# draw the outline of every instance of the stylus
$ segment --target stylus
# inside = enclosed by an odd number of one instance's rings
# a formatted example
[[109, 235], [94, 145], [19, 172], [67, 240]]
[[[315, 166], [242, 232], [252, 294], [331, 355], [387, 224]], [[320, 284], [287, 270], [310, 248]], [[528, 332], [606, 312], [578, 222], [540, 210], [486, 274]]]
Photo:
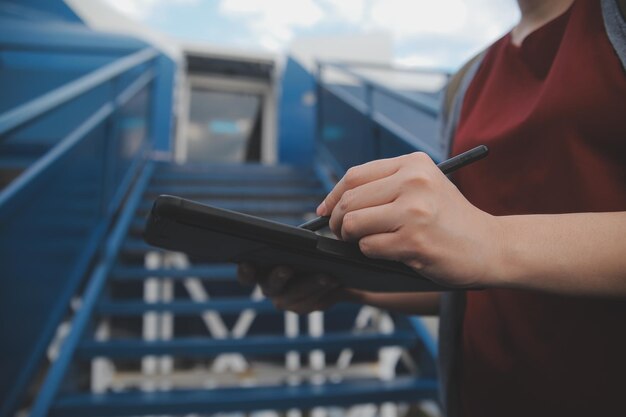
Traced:
[[[489, 151], [487, 146], [483, 145], [478, 146], [442, 162], [437, 165], [442, 172], [447, 175], [469, 164], [479, 160], [487, 156]], [[300, 225], [297, 227], [313, 231], [316, 231], [328, 226], [330, 217], [324, 216], [315, 218]]]

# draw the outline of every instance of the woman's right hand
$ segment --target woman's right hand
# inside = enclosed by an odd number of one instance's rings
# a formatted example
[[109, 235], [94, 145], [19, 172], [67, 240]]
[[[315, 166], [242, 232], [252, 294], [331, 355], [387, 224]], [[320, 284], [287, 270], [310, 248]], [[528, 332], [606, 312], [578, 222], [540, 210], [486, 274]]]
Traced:
[[360, 302], [361, 291], [347, 289], [340, 285], [337, 280], [327, 275], [321, 274], [299, 275], [291, 268], [287, 266], [277, 266], [270, 269], [261, 268], [249, 263], [241, 263], [238, 268], [238, 281], [245, 285], [252, 285], [259, 284], [265, 296], [269, 298], [277, 309], [290, 311], [300, 314], [304, 314], [328, 309], [339, 302]]

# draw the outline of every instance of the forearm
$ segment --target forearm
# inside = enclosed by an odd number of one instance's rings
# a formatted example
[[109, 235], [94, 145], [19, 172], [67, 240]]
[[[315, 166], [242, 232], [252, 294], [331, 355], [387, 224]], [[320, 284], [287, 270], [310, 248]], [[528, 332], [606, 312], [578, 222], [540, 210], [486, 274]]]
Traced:
[[572, 295], [613, 296], [626, 296], [626, 211], [613, 213], [589, 213], [554, 215], [531, 215], [495, 217], [499, 232], [498, 241], [499, 253], [487, 285], [491, 286], [539, 290]]
[[364, 304], [400, 313], [412, 315], [438, 315], [439, 311], [440, 293], [384, 293], [362, 292], [357, 292], [355, 301]]

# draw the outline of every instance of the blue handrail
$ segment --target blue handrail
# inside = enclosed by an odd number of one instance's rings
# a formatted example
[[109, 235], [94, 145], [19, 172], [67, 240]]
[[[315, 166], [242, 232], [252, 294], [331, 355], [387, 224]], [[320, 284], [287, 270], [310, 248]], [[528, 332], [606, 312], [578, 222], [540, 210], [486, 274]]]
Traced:
[[93, 310], [105, 284], [109, 272], [113, 266], [118, 252], [141, 199], [143, 191], [148, 184], [155, 166], [154, 162], [148, 162], [137, 181], [116, 225], [104, 246], [104, 251], [101, 261], [94, 270], [90, 278], [82, 300], [82, 305], [76, 315], [70, 332], [63, 344], [59, 356], [53, 364], [39, 391], [39, 395], [30, 413], [30, 417], [42, 417], [46, 416], [59, 389], [62, 381], [71, 362], [75, 351], [88, 324]]
[[[362, 163], [372, 159], [391, 156], [383, 151], [384, 146], [394, 146], [404, 152], [415, 150], [424, 151], [437, 161], [443, 157], [441, 150], [434, 144], [415, 134], [409, 126], [404, 125], [374, 106], [374, 95], [383, 96], [432, 121], [435, 126], [439, 113], [439, 105], [436, 99], [425, 96], [412, 95], [390, 88], [355, 71], [352, 64], [341, 62], [318, 61], [316, 78], [317, 84], [317, 155], [340, 177], [353, 163]], [[342, 151], [333, 143], [337, 138], [324, 142], [326, 131], [324, 92], [330, 93], [348, 108], [355, 110], [364, 118], [344, 126], [345, 136], [339, 139], [351, 142], [342, 144], [342, 148], [350, 148], [354, 154], [341, 156], [335, 151]], [[361, 98], [347, 92], [339, 85], [325, 83], [323, 77], [325, 68], [333, 68], [357, 81], [365, 96]], [[357, 63], [356, 66], [389, 70], [396, 69], [390, 66], [374, 64]], [[403, 72], [426, 73], [431, 71], [399, 69]], [[390, 145], [389, 137], [395, 138], [395, 145]], [[366, 134], [358, 139], [354, 136]], [[335, 149], [326, 149], [333, 145]], [[362, 152], [356, 156], [360, 148]], [[381, 130], [387, 133], [381, 135]], [[332, 119], [334, 111], [330, 113]], [[447, 76], [446, 72], [440, 74]]]
[[114, 110], [114, 105], [110, 103], [106, 103], [88, 119], [79, 126], [70, 134], [49, 151], [17, 178], [8, 185], [0, 194], [0, 220], [12, 205], [19, 203], [19, 197], [23, 190], [27, 189], [28, 185], [44, 175], [52, 167], [66, 154], [76, 147], [87, 135], [92, 130], [110, 116]]
[[[121, 58], [84, 76], [40, 96], [0, 116], [0, 141], [7, 134], [30, 124], [36, 125], [40, 119], [64, 104], [71, 103], [107, 83], [113, 82], [139, 68], [140, 72], [119, 91], [114, 88], [112, 93], [101, 96], [97, 106], [88, 117], [71, 121], [77, 125], [0, 192], [0, 224], [4, 226], [28, 224], [20, 208], [32, 206], [34, 200], [39, 202], [43, 183], [47, 188], [61, 186], [58, 182], [50, 183], [57, 173], [64, 170], [73, 158], [86, 147], [99, 146], [104, 151], [97, 157], [103, 160], [94, 166], [94, 172], [100, 172], [97, 166], [107, 161], [106, 168], [99, 174], [106, 183], [90, 203], [94, 208], [99, 203], [94, 199], [101, 199], [106, 206], [90, 232], [85, 237], [84, 247], [89, 248], [98, 244], [111, 221], [115, 208], [120, 206], [144, 160], [149, 144], [145, 142], [130, 155], [124, 154], [124, 158], [132, 157], [132, 162], [122, 161], [116, 151], [116, 138], [112, 130], [132, 100], [143, 91], [148, 91], [152, 99], [148, 112], [153, 108], [155, 99], [154, 86], [161, 74], [159, 64], [160, 52], [150, 47]], [[74, 272], [68, 276], [56, 276], [56, 281], [63, 280], [54, 286], [54, 300], [50, 304], [45, 323], [41, 323], [36, 339], [30, 338], [20, 361], [20, 372], [0, 406], [0, 416], [10, 415], [16, 408], [30, 379], [35, 371], [54, 331], [66, 310], [69, 299], [75, 292], [89, 266], [89, 262], [97, 251], [86, 249], [77, 255]], [[21, 261], [14, 257], [11, 265], [3, 264], [3, 268], [16, 268]], [[18, 276], [6, 276], [7, 280], [25, 278]], [[99, 131], [111, 136], [103, 137], [93, 133]], [[6, 244], [7, 235], [0, 235], [3, 239], [2, 244]], [[46, 207], [42, 207], [42, 213], [46, 213]]]
[[156, 57], [159, 53], [154, 49], [149, 47], [116, 61], [104, 67], [94, 71], [76, 80], [66, 84], [12, 110], [0, 115], [0, 137], [25, 124], [33, 121], [53, 110], [59, 106], [88, 92], [123, 73]]
[[[370, 87], [379, 92], [391, 98], [393, 98], [418, 110], [426, 112], [434, 116], [437, 116], [439, 112], [439, 107], [430, 101], [411, 96], [400, 91], [394, 90], [384, 85], [358, 73], [344, 63], [323, 62], [319, 65], [336, 68], [361, 82], [366, 88]], [[408, 71], [408, 69], [403, 69], [399, 71]], [[420, 71], [414, 70], [416, 72]]]
[[382, 63], [378, 63], [363, 61], [348, 60], [336, 61], [325, 60], [327, 61], [320, 61], [325, 65], [339, 66], [347, 68], [363, 68], [375, 70], [390, 71], [396, 73], [422, 74], [443, 75], [447, 78], [451, 76], [451, 73], [443, 69], [438, 68], [416, 67], [404, 67]]

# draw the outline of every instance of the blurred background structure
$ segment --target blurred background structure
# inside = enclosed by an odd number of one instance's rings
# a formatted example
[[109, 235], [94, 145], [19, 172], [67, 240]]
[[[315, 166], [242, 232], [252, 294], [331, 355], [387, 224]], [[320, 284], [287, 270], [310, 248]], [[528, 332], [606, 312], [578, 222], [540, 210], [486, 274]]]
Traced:
[[[395, 20], [372, 7], [400, 8], [398, 2], [371, 2], [368, 21], [374, 31], [297, 35], [294, 28], [307, 29], [326, 24], [314, 11], [323, 6], [341, 18], [340, 2], [302, 1], [295, 22], [274, 14], [299, 2], [267, 2], [267, 10], [253, 2], [223, 0], [219, 10], [272, 26], [264, 36], [256, 23], [246, 33], [255, 52], [243, 51], [224, 38], [179, 40], [170, 25], [176, 18], [183, 33], [203, 16], [162, 16], [151, 22], [149, 10], [198, 5], [196, 1], [139, 1], [17, 0], [0, 2], [0, 416], [97, 416], [251, 414], [259, 415], [368, 416], [437, 415], [436, 323], [362, 306], [341, 304], [326, 312], [302, 316], [276, 311], [257, 289], [237, 285], [234, 265], [216, 264], [147, 246], [141, 239], [145, 216], [157, 194], [173, 194], [295, 225], [313, 216], [317, 204], [351, 165], [422, 149], [438, 161], [444, 157], [436, 129], [440, 93], [452, 69], [468, 55], [468, 48], [435, 66], [413, 69], [398, 66], [393, 37], [380, 31], [376, 23]], [[221, 36], [233, 29], [218, 19], [215, 24]], [[465, 14], [471, 13], [463, 2], [453, 2]], [[406, 57], [403, 62], [422, 63], [426, 59]], [[455, 25], [465, 27], [456, 12]], [[153, 29], [130, 18], [149, 22]]]

